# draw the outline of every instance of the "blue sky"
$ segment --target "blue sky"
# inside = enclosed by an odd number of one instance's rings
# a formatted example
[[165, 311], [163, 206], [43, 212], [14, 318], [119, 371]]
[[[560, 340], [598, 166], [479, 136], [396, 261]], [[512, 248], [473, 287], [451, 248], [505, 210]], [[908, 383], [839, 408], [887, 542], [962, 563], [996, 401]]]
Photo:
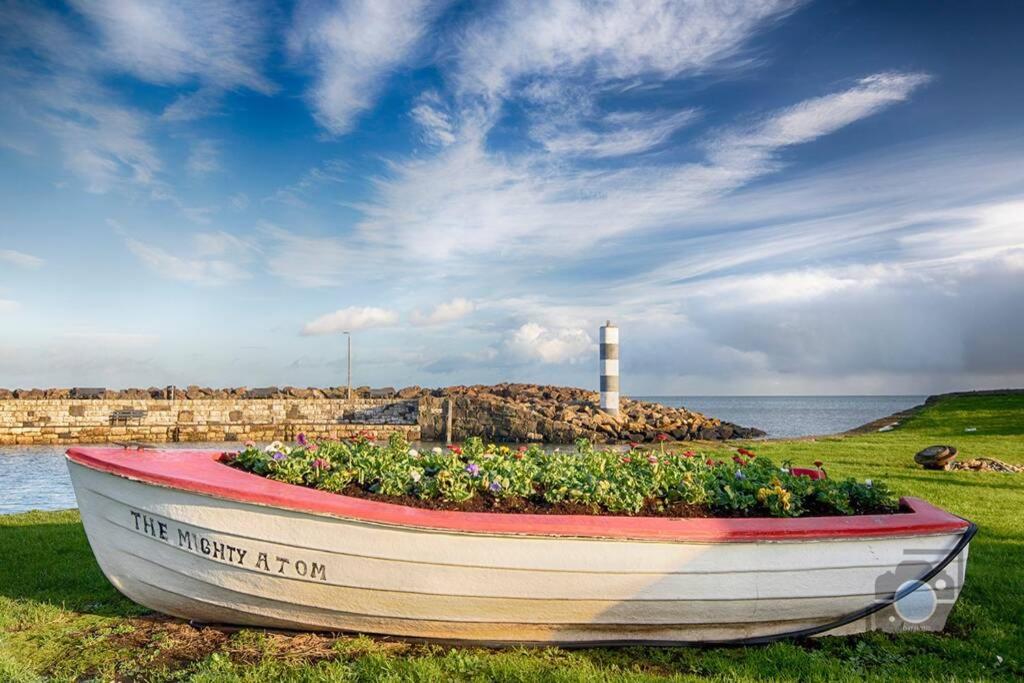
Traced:
[[66, 4], [6, 3], [0, 6], [0, 386], [335, 385], [345, 382], [344, 330], [354, 331], [356, 384], [388, 385], [531, 381], [597, 387], [597, 327], [608, 317], [621, 325], [623, 390], [635, 394], [911, 393], [1024, 384], [1024, 51], [1024, 6], [1014, 2], [549, 2], [305, 2], [297, 4], [75, 0]]

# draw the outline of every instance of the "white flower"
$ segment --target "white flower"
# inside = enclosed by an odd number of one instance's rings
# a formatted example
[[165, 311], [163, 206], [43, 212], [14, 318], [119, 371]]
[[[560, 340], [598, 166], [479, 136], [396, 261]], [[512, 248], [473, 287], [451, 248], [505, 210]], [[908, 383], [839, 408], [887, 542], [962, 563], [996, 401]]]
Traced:
[[408, 452], [408, 455], [414, 458], [419, 458], [420, 455], [418, 451], [414, 448], [410, 448]]
[[865, 482], [866, 486], [871, 487], [872, 487], [873, 483], [871, 479], [866, 479]]
[[437, 454], [442, 454], [443, 452], [442, 448], [438, 447], [434, 447], [433, 449], [432, 447], [432, 453]]
[[412, 481], [418, 483], [421, 479], [422, 474], [421, 474], [420, 470], [416, 469], [410, 469], [410, 477]]
[[277, 441], [275, 440], [268, 445], [265, 449], [265, 451], [271, 453], [279, 451], [288, 453], [288, 450], [284, 446], [281, 441]]

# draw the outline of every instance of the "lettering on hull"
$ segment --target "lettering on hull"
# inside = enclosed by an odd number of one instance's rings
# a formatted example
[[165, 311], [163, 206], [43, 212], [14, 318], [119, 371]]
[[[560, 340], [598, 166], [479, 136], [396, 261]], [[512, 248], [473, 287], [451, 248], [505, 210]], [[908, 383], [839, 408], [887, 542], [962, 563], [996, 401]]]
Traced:
[[252, 568], [270, 574], [301, 578], [307, 578], [326, 582], [326, 566], [321, 563], [300, 558], [286, 557], [261, 551], [253, 552], [249, 549], [215, 540], [193, 530], [180, 527], [170, 521], [165, 521], [135, 510], [129, 510], [133, 527], [135, 531], [179, 548], [223, 563]]

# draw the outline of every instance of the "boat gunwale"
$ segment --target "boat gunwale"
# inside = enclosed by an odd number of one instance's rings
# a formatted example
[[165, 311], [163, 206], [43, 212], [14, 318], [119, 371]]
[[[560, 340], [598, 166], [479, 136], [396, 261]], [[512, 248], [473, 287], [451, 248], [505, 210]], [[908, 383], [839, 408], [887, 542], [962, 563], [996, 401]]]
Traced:
[[785, 518], [688, 518], [597, 515], [561, 515], [473, 512], [427, 509], [342, 495], [278, 481], [233, 468], [221, 462], [224, 451], [180, 449], [134, 450], [105, 447], [72, 447], [66, 453], [68, 460], [84, 467], [136, 481], [228, 501], [365, 522], [435, 531], [493, 535], [714, 543], [729, 542], [843, 540], [964, 533], [970, 522], [915, 497], [900, 498], [902, 512], [889, 514]]

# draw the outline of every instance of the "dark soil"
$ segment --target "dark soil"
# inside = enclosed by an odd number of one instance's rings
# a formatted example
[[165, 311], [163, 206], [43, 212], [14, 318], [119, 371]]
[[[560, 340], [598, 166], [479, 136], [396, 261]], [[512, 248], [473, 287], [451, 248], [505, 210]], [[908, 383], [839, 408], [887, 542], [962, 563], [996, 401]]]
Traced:
[[[387, 496], [366, 491], [358, 486], [350, 485], [343, 491], [342, 495], [417, 508], [466, 512], [532, 514], [553, 515], [581, 515], [604, 516], [622, 515], [626, 513], [610, 513], [597, 506], [589, 506], [573, 503], [552, 504], [540, 499], [501, 499], [485, 494], [479, 494], [467, 501], [460, 503], [436, 500], [423, 499], [413, 496]], [[710, 510], [702, 506], [690, 505], [682, 502], [670, 503], [650, 499], [640, 512], [631, 516], [654, 517], [679, 517], [702, 518], [715, 516]]]

